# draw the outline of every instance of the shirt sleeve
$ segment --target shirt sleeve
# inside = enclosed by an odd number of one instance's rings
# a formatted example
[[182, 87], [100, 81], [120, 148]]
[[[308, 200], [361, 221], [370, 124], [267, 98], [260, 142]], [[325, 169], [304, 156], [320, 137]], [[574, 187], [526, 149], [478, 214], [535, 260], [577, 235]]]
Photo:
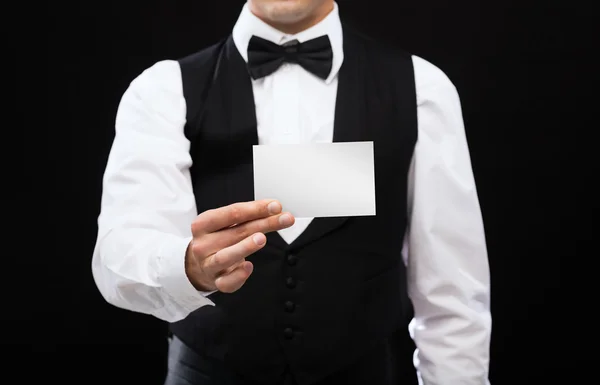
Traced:
[[460, 101], [456, 88], [442, 71], [430, 63], [418, 57], [413, 57], [417, 91], [419, 134], [409, 175], [409, 222], [405, 246], [405, 253], [408, 275], [408, 288], [415, 314], [409, 329], [417, 348], [413, 359], [421, 385], [488, 385], [489, 355], [491, 330], [489, 265], [483, 224], [463, 121]]
[[190, 144], [184, 134], [186, 110], [179, 64], [175, 61], [161, 61], [146, 70], [132, 82], [122, 97], [116, 117], [115, 136], [104, 175], [100, 214], [98, 220], [98, 235], [92, 262], [93, 276], [101, 294], [111, 304], [124, 309], [152, 315], [168, 322], [178, 321], [202, 306], [214, 304], [202, 293], [194, 289], [185, 272], [185, 253], [191, 238], [191, 224], [197, 214], [189, 169], [192, 163], [189, 151]]

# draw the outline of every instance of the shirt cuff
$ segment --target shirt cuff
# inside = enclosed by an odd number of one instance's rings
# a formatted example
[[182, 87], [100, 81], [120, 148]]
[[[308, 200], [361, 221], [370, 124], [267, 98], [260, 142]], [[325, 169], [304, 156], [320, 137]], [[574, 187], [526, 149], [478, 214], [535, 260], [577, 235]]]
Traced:
[[178, 304], [190, 312], [207, 305], [213, 305], [215, 304], [206, 297], [215, 292], [202, 292], [195, 289], [187, 276], [185, 269], [185, 259], [187, 248], [193, 237], [183, 238], [175, 237], [167, 239], [159, 253], [158, 270], [158, 281], [169, 296]]

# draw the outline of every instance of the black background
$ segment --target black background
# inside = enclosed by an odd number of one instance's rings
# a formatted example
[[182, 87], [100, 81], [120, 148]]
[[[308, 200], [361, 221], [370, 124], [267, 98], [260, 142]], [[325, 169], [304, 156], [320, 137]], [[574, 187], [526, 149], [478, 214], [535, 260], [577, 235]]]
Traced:
[[[501, 3], [473, 1], [338, 1], [342, 17], [366, 33], [420, 55], [443, 69], [459, 90], [486, 228], [492, 274], [492, 305], [494, 324], [491, 367], [492, 384], [543, 384], [554, 382], [573, 384], [595, 372], [591, 359], [593, 354], [584, 351], [594, 325], [583, 306], [585, 279], [566, 284], [567, 270], [585, 270], [583, 245], [590, 238], [574, 228], [582, 225], [574, 220], [578, 200], [572, 198], [578, 171], [567, 162], [577, 155], [573, 146], [593, 72], [585, 56], [594, 49], [592, 11], [567, 2], [506, 1]], [[113, 126], [118, 101], [131, 80], [157, 60], [185, 56], [229, 34], [244, 1], [114, 1], [49, 4], [47, 13], [29, 21], [28, 27], [36, 34], [34, 45], [20, 46], [22, 57], [17, 58], [26, 75], [17, 95], [31, 115], [22, 115], [22, 120], [41, 129], [47, 142], [37, 143], [44, 151], [43, 160], [24, 164], [30, 214], [20, 216], [18, 233], [26, 240], [5, 256], [18, 263], [17, 269], [3, 269], [7, 285], [4, 318], [11, 320], [2, 343], [11, 359], [4, 373], [24, 377], [6, 383], [27, 383], [37, 377], [72, 383], [161, 384], [165, 367], [165, 326], [155, 319], [114, 308], [104, 303], [93, 283], [90, 265], [95, 239], [101, 189], [101, 178], [114, 133]], [[33, 73], [46, 76], [47, 95], [40, 95], [28, 80]], [[27, 144], [21, 147], [30, 155], [34, 146]], [[566, 287], [581, 287], [567, 296]], [[26, 54], [33, 54], [35, 60], [23, 60]]]

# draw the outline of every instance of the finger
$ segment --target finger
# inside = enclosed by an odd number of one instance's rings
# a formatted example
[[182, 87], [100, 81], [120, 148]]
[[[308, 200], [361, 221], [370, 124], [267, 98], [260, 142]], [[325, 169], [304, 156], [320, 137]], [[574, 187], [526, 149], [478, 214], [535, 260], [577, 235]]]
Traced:
[[252, 221], [237, 225], [220, 231], [205, 235], [199, 239], [194, 245], [194, 252], [198, 255], [211, 255], [223, 249], [227, 248], [240, 242], [256, 233], [261, 233], [265, 234], [287, 228], [294, 224], [295, 218], [289, 213], [282, 213], [282, 214]]
[[224, 293], [232, 293], [240, 289], [247, 280], [253, 271], [253, 267], [252, 263], [248, 261], [244, 261], [236, 268], [230, 272], [221, 276], [216, 279], [215, 284], [218, 290]]
[[220, 250], [206, 259], [204, 267], [204, 271], [211, 276], [217, 276], [222, 274], [235, 265], [243, 261], [245, 258], [259, 250], [265, 245], [267, 240], [265, 235], [261, 233], [256, 233], [240, 242]]
[[238, 203], [223, 207], [206, 211], [198, 216], [192, 225], [192, 231], [194, 235], [206, 234], [218, 231], [235, 225], [281, 213], [282, 208], [279, 202], [272, 200], [261, 200], [257, 201]]

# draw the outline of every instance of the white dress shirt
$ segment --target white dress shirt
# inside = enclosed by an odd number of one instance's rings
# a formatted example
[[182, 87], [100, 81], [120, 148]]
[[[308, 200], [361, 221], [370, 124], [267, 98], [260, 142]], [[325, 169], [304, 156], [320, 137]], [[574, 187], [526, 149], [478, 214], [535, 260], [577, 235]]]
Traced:
[[[408, 291], [416, 312], [409, 329], [417, 347], [414, 359], [421, 383], [427, 385], [487, 385], [491, 327], [489, 270], [483, 225], [457, 91], [443, 71], [421, 58], [413, 56], [417, 92], [418, 138], [408, 179], [409, 194], [409, 224], [404, 245], [404, 256], [408, 271]], [[179, 321], [201, 306], [214, 305], [206, 294], [196, 291], [186, 276], [184, 265], [186, 249], [191, 239], [190, 225], [197, 215], [189, 169], [191, 165], [190, 145], [183, 132], [186, 115], [180, 68], [176, 61], [167, 60], [156, 63], [133, 81], [121, 100], [116, 119], [116, 135], [105, 172], [97, 241], [92, 264], [94, 279], [104, 298], [113, 305], [136, 312], [150, 314], [169, 322]], [[318, 25], [291, 37], [261, 22], [245, 5], [233, 30], [234, 43], [245, 61], [250, 37], [256, 35], [279, 44], [295, 39], [301, 42], [327, 34], [333, 47], [333, 70], [325, 81], [292, 64], [286, 64], [270, 76], [253, 82], [259, 144], [331, 142], [339, 71], [344, 59], [342, 29], [336, 4], [334, 10]], [[304, 231], [312, 218], [297, 218], [294, 226], [279, 233], [289, 244]], [[403, 234], [398, 234], [399, 247]]]

